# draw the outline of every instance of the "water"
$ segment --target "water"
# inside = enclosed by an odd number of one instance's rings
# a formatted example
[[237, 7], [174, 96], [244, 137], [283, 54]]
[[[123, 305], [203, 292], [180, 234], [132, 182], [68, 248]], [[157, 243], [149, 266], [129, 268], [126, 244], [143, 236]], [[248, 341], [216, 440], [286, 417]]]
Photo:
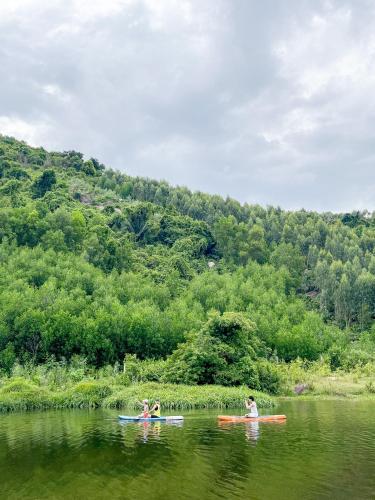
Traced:
[[375, 401], [293, 401], [280, 404], [275, 412], [287, 414], [287, 423], [244, 423], [219, 425], [216, 418], [217, 411], [184, 412], [186, 418], [182, 426], [163, 423], [140, 423], [119, 424], [116, 411], [56, 411], [35, 413], [0, 415], [0, 499], [143, 499], [289, 499], [375, 499]]

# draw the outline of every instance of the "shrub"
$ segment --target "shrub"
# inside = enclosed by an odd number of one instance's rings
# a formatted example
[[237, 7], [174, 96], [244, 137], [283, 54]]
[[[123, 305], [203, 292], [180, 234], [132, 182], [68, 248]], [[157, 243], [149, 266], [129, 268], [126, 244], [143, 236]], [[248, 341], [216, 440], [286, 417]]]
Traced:
[[51, 190], [54, 185], [57, 183], [55, 171], [51, 169], [46, 169], [40, 176], [33, 184], [32, 188], [34, 197], [39, 198], [43, 197], [47, 191]]
[[53, 406], [52, 405], [48, 392], [34, 384], [33, 384], [26, 380], [20, 378], [16, 378], [6, 383], [0, 390], [0, 411], [13, 411], [20, 410], [41, 409]]
[[140, 365], [140, 361], [138, 360], [136, 355], [126, 354], [124, 358], [123, 369], [124, 372], [131, 382], [137, 382], [140, 378], [141, 370]]
[[166, 361], [161, 359], [160, 360], [156, 360], [150, 359], [152, 360], [146, 360], [141, 362], [140, 378], [144, 382], [148, 381], [153, 382], [160, 382], [164, 374], [166, 365]]
[[221, 315], [217, 313], [212, 314], [210, 318], [197, 333], [193, 332], [188, 336], [187, 341], [179, 346], [168, 359], [165, 366], [165, 374], [163, 378], [168, 382], [200, 385], [205, 384], [237, 385], [245, 383], [253, 384], [256, 376], [251, 366], [262, 343], [254, 335], [255, 325], [243, 313], [226, 312]]
[[282, 379], [281, 374], [276, 365], [266, 360], [258, 360], [256, 363], [256, 368], [258, 376], [259, 384], [258, 388], [262, 391], [272, 394], [280, 394], [282, 387]]
[[26, 380], [21, 378], [18, 378], [11, 380], [7, 383], [0, 389], [3, 394], [8, 393], [35, 392], [39, 390], [38, 386], [33, 384]]
[[375, 355], [372, 353], [360, 348], [356, 347], [351, 347], [344, 352], [342, 356], [342, 368], [347, 371], [354, 369], [359, 366], [364, 366], [369, 363], [375, 363]]
[[247, 356], [242, 358], [239, 362], [226, 367], [223, 371], [219, 372], [215, 378], [215, 383], [227, 386], [234, 386], [245, 385], [254, 389], [260, 389], [259, 376], [255, 361], [249, 356]]
[[9, 343], [8, 343], [6, 347], [1, 351], [0, 352], [0, 368], [4, 370], [5, 373], [10, 374], [12, 370], [12, 368], [16, 360], [16, 357], [13, 344]]
[[82, 408], [93, 407], [97, 407], [101, 406], [104, 399], [112, 394], [112, 390], [109, 385], [94, 381], [82, 381], [70, 390], [65, 393], [58, 393], [54, 395], [55, 406], [61, 407], [77, 407]]
[[73, 394], [80, 394], [87, 397], [100, 398], [102, 399], [108, 396], [112, 393], [112, 389], [107, 385], [100, 382], [90, 381], [83, 381], [76, 385], [73, 390]]

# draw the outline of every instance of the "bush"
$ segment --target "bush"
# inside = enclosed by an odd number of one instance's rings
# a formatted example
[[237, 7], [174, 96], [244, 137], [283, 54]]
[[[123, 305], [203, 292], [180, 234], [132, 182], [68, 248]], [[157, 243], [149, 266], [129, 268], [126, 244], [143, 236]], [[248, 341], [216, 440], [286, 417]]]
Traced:
[[16, 393], [27, 392], [29, 393], [36, 392], [40, 389], [39, 388], [38, 386], [33, 384], [26, 380], [21, 378], [17, 378], [10, 381], [4, 385], [1, 389], [1, 393], [5, 394], [6, 393]]
[[362, 367], [370, 363], [375, 363], [375, 357], [374, 353], [369, 352], [360, 348], [352, 347], [344, 351], [342, 355], [341, 360], [342, 368], [347, 371], [353, 370], [357, 367]]
[[259, 390], [272, 394], [280, 394], [282, 387], [282, 379], [281, 374], [276, 365], [266, 360], [258, 360], [256, 363], [256, 369], [258, 374], [259, 384]]
[[20, 378], [16, 378], [6, 383], [0, 390], [0, 411], [14, 411], [19, 410], [42, 409], [52, 406], [48, 392], [34, 384], [33, 384], [26, 380]]
[[174, 383], [195, 384], [201, 385], [206, 384], [237, 385], [245, 383], [255, 384], [256, 375], [252, 367], [257, 351], [262, 344], [254, 335], [255, 325], [242, 313], [225, 312], [221, 315], [217, 313], [212, 314], [211, 318], [205, 323], [200, 331], [189, 335], [186, 342], [180, 345], [167, 360], [163, 380]]
[[325, 352], [331, 347], [336, 331], [334, 328], [327, 326], [319, 315], [314, 312], [307, 312], [304, 317], [303, 321], [293, 326], [278, 331], [276, 337], [276, 345], [278, 354], [286, 361], [291, 361], [299, 357], [312, 361], [318, 360], [321, 354]]
[[54, 396], [54, 404], [58, 407], [76, 407], [81, 408], [96, 407], [100, 407], [104, 399], [112, 394], [112, 390], [109, 385], [94, 381], [82, 381], [70, 390], [65, 393], [56, 393]]
[[154, 360], [146, 360], [141, 362], [140, 378], [143, 383], [148, 381], [153, 382], [160, 382], [162, 379], [164, 372], [165, 372], [166, 362], [165, 360]]
[[362, 333], [358, 340], [351, 342], [346, 342], [345, 344], [333, 345], [328, 352], [331, 368], [334, 369], [342, 368], [346, 371], [349, 371], [358, 369], [375, 364], [375, 339], [372, 333]]
[[51, 190], [54, 185], [57, 183], [55, 171], [51, 169], [47, 169], [41, 174], [39, 178], [34, 181], [32, 188], [34, 198], [40, 198], [45, 195], [47, 191]]
[[124, 374], [130, 381], [134, 383], [140, 380], [141, 372], [141, 362], [138, 360], [136, 355], [126, 354], [124, 360], [123, 367]]
[[107, 385], [99, 382], [91, 381], [83, 381], [76, 385], [73, 390], [73, 394], [79, 394], [87, 397], [100, 398], [102, 399], [108, 396], [112, 393], [112, 389]]
[[6, 348], [1, 351], [0, 352], [0, 369], [3, 369], [5, 373], [10, 374], [12, 370], [14, 364], [16, 360], [16, 357], [13, 344], [9, 343], [8, 343], [6, 347]]
[[255, 361], [249, 356], [247, 356], [242, 358], [239, 362], [226, 366], [223, 370], [218, 372], [215, 377], [215, 383], [226, 386], [234, 386], [245, 385], [254, 389], [259, 389], [260, 388], [258, 371], [257, 370]]

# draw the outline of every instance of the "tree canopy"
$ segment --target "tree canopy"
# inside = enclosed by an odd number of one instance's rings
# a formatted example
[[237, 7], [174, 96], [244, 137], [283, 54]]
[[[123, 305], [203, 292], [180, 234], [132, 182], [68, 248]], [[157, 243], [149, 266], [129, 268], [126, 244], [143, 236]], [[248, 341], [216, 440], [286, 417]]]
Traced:
[[128, 353], [141, 358], [166, 358], [170, 380], [199, 383], [209, 382], [235, 384], [252, 380], [259, 388], [272, 378], [272, 361], [300, 359], [314, 360], [326, 355], [335, 367], [370, 358], [358, 355], [358, 350], [369, 353], [375, 340], [375, 215], [365, 212], [342, 214], [308, 212], [304, 210], [291, 212], [275, 207], [241, 204], [234, 200], [190, 191], [186, 188], [128, 175], [108, 169], [94, 158], [86, 160], [82, 154], [74, 151], [59, 153], [31, 147], [12, 138], [0, 136], [0, 369], [7, 370], [15, 359], [40, 363], [51, 357], [68, 360], [78, 353], [97, 366], [121, 360]]

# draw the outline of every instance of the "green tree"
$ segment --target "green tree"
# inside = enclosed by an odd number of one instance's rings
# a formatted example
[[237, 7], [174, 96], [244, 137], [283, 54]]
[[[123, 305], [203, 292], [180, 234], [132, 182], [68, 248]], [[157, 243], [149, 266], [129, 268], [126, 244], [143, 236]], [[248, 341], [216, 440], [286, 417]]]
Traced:
[[49, 191], [53, 188], [57, 181], [55, 171], [51, 169], [48, 169], [43, 172], [41, 176], [36, 179], [32, 186], [33, 194], [34, 198], [41, 198]]
[[270, 262], [277, 268], [282, 268], [280, 267], [285, 266], [289, 273], [291, 278], [287, 288], [292, 289], [297, 289], [301, 285], [303, 272], [305, 268], [305, 260], [300, 251], [290, 243], [280, 243], [275, 249], [272, 253], [270, 258]]
[[0, 351], [0, 370], [2, 369], [5, 373], [9, 375], [14, 365], [16, 360], [16, 356], [13, 344], [10, 341], [2, 351]]
[[255, 325], [241, 313], [226, 312], [222, 315], [214, 314], [198, 333], [191, 333], [186, 343], [182, 344], [169, 358], [166, 370], [166, 379], [178, 383], [201, 384], [210, 384], [219, 383], [227, 385], [250, 382], [255, 382], [247, 379], [251, 373], [255, 378], [255, 371], [251, 370], [251, 362], [255, 359], [257, 350], [261, 346], [254, 334]]

